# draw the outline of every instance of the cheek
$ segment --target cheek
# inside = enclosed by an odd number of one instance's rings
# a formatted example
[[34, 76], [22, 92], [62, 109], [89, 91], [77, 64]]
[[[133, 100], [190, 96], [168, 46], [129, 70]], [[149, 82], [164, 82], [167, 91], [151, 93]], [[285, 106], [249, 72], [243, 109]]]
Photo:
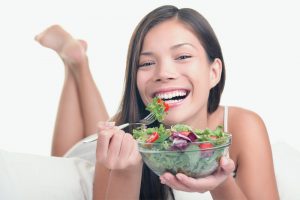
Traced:
[[193, 82], [195, 95], [197, 95], [198, 98], [206, 98], [208, 96], [210, 89], [210, 85], [209, 78], [205, 75], [206, 76], [203, 75], [196, 77], [194, 77]]
[[138, 71], [137, 76], [137, 87], [141, 97], [143, 101], [145, 101], [145, 97], [147, 78], [144, 73]]
[[141, 92], [141, 90], [143, 86], [143, 79], [141, 77], [140, 73], [137, 73], [137, 87], [139, 92]]
[[202, 77], [201, 81], [199, 81], [200, 86], [202, 93], [207, 94], [209, 93], [210, 89], [210, 83], [209, 78], [205, 77]]

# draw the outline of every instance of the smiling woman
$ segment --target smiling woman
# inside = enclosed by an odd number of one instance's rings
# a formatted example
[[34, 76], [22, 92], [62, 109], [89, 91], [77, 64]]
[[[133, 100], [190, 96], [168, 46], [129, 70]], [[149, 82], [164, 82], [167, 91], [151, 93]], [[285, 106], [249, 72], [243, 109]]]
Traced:
[[[79, 198], [96, 199], [197, 199], [202, 198], [204, 192], [214, 199], [278, 199], [278, 195], [273, 165], [269, 135], [261, 117], [253, 111], [234, 106], [220, 105], [225, 102], [237, 102], [244, 97], [253, 108], [253, 94], [263, 91], [256, 96], [265, 97], [265, 91], [272, 92], [272, 87], [266, 83], [264, 73], [271, 64], [273, 72], [277, 70], [271, 58], [264, 64], [266, 57], [273, 58], [277, 54], [271, 55], [261, 44], [259, 49], [251, 50], [245, 49], [244, 53], [230, 57], [226, 71], [231, 76], [228, 97], [233, 90], [232, 97], [221, 101], [221, 97], [225, 83], [225, 64], [221, 48], [214, 32], [207, 20], [195, 10], [187, 8], [179, 9], [173, 6], [163, 6], [155, 9], [145, 16], [135, 29], [129, 44], [126, 69], [124, 91], [119, 109], [110, 118], [107, 110], [111, 109], [113, 103], [108, 100], [106, 105], [98, 91], [93, 76], [99, 76], [101, 80], [111, 81], [112, 77], [90, 70], [86, 53], [87, 43], [83, 40], [78, 40], [58, 25], [51, 26], [36, 37], [37, 42], [47, 48], [54, 50], [61, 58], [65, 66], [65, 79], [56, 120], [52, 149], [52, 156], [63, 157], [77, 142], [95, 132], [99, 132], [97, 144], [97, 153], [95, 157], [95, 144], [90, 152], [96, 163], [96, 167], [90, 162], [78, 159], [56, 158], [49, 162], [67, 162], [76, 169], [84, 164], [87, 167], [73, 175], [77, 190], [85, 190]], [[143, 163], [135, 141], [130, 134], [125, 134], [114, 125], [138, 121], [149, 114], [144, 107], [155, 98], [162, 98], [169, 106], [168, 114], [162, 122], [164, 125], [185, 124], [195, 129], [215, 128], [221, 125], [232, 134], [233, 142], [229, 150], [229, 157], [225, 156], [219, 160], [220, 168], [213, 174], [205, 178], [193, 178], [180, 173], [174, 175], [167, 173], [157, 176]], [[227, 24], [221, 36], [225, 48], [229, 46], [233, 49], [241, 49], [258, 39], [255, 34], [251, 34], [251, 38], [241, 42], [238, 37], [231, 36], [230, 42], [225, 40]], [[95, 55], [107, 70], [115, 63], [106, 60], [117, 60], [115, 55], [109, 59], [102, 52]], [[249, 31], [254, 28], [244, 18], [239, 30], [233, 28], [232, 35]], [[273, 107], [267, 110], [269, 101], [263, 103], [256, 101], [266, 110], [264, 117], [273, 112]], [[253, 63], [259, 51], [263, 56], [259, 69], [255, 69], [257, 62]], [[106, 81], [102, 81], [106, 83], [101, 85], [101, 93], [111, 90]], [[253, 85], [263, 76], [263, 83], [255, 91]], [[235, 12], [235, 17], [225, 19], [233, 22], [242, 13]], [[82, 184], [85, 189], [78, 187], [82, 177], [87, 184]], [[279, 85], [276, 89], [276, 100], [285, 94], [278, 95]], [[1, 178], [10, 174], [0, 170]], [[66, 164], [60, 179], [70, 166]], [[251, 84], [248, 89], [241, 81]], [[241, 63], [233, 63], [234, 59], [240, 59]], [[114, 71], [114, 80], [119, 79]], [[284, 63], [285, 67], [290, 59], [286, 59]], [[214, 4], [212, 11], [217, 15]], [[11, 156], [5, 152], [2, 157]], [[247, 80], [249, 72], [252, 80]], [[256, 98], [264, 102], [265, 98]], [[63, 190], [71, 194], [72, 190]], [[52, 179], [49, 172], [47, 179]], [[283, 57], [277, 55], [278, 61]], [[273, 123], [277, 126], [284, 123]], [[68, 182], [72, 179], [69, 173]], [[115, 41], [119, 38], [111, 36]], [[232, 81], [238, 76], [238, 81]], [[227, 55], [231, 55], [227, 48]], [[27, 172], [34, 173], [34, 169]], [[232, 71], [239, 75], [234, 76]], [[292, 87], [286, 87], [286, 91]], [[36, 158], [30, 160], [41, 160]], [[89, 195], [85, 196], [87, 190]], [[93, 188], [93, 198], [91, 194]]]
[[[219, 105], [225, 82], [225, 65], [220, 45], [213, 30], [205, 18], [195, 10], [187, 8], [179, 9], [173, 6], [162, 6], [155, 9], [145, 16], [136, 28], [129, 45], [124, 94], [118, 111], [111, 119], [114, 123], [99, 123], [98, 128], [99, 132], [97, 144], [94, 190], [94, 199], [114, 199], [118, 198], [133, 199], [167, 199], [184, 192], [198, 192], [198, 196], [204, 192], [210, 192], [214, 199], [278, 199], [278, 195], [273, 166], [271, 149], [266, 128], [261, 118], [252, 111], [236, 107], [226, 107]], [[162, 122], [166, 125], [179, 124], [185, 124], [195, 129], [214, 129], [222, 124], [231, 133], [234, 141], [229, 149], [230, 157], [223, 156], [220, 160], [219, 170], [205, 178], [195, 178], [179, 173], [174, 175], [167, 172], [159, 176], [153, 173], [143, 162], [137, 149], [137, 145], [131, 134], [126, 134], [121, 130], [113, 126], [129, 122], [135, 122], [149, 114], [144, 107], [155, 98], [162, 98], [169, 106], [168, 114]], [[76, 142], [97, 130], [97, 122], [108, 120], [108, 115], [102, 99], [93, 80], [85, 52], [87, 47], [86, 42], [75, 39], [58, 25], [49, 27], [35, 39], [42, 45], [55, 51], [59, 54], [65, 65], [66, 74], [57, 117], [52, 150], [52, 154], [56, 156], [63, 156]], [[260, 170], [258, 171], [255, 163], [260, 163]], [[253, 147], [252, 140], [257, 141], [257, 145]], [[230, 176], [234, 170], [235, 177]]]
[[[219, 53], [219, 57], [208, 59], [209, 55], [217, 52], [209, 52], [208, 56], [201, 44], [198, 38], [186, 24], [176, 19], [172, 19], [161, 23], [150, 30], [147, 34], [144, 40], [137, 76], [137, 86], [144, 104], [148, 102], [155, 96], [163, 96], [167, 104], [171, 107], [169, 116], [164, 123], [184, 122], [196, 127], [198, 123], [205, 123], [205, 121], [196, 116], [196, 113], [200, 115], [207, 112], [199, 112], [199, 109], [207, 110], [210, 112], [214, 111], [219, 103], [221, 94], [224, 86], [225, 74], [225, 66], [222, 73], [222, 54]], [[181, 109], [188, 113], [191, 118], [187, 119], [183, 113], [180, 115], [176, 114], [177, 109]], [[197, 28], [200, 26], [191, 20], [189, 26]], [[210, 93], [212, 100], [207, 105], [207, 101]], [[206, 29], [214, 35], [210, 27], [206, 27]], [[207, 125], [201, 126], [199, 127], [204, 129]], [[214, 50], [219, 48], [210, 48]], [[192, 103], [197, 101], [197, 104]], [[210, 88], [212, 90], [209, 94]], [[193, 120], [195, 124], [191, 123]]]

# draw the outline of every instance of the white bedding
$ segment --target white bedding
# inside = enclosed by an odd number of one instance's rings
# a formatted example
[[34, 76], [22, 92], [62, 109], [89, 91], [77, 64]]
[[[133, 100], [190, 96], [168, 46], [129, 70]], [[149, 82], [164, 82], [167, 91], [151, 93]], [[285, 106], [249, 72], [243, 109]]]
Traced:
[[[66, 154], [73, 158], [42, 156], [8, 152], [0, 149], [0, 200], [88, 200], [92, 200], [92, 188], [94, 171], [95, 153], [95, 147], [91, 143], [90, 146], [80, 146]], [[275, 169], [276, 176], [281, 200], [297, 200], [300, 196], [300, 192], [298, 184], [300, 177], [299, 168], [300, 170], [300, 152], [285, 143], [277, 143], [272, 145]], [[175, 196], [177, 200], [186, 199], [192, 200], [197, 199], [206, 200], [211, 199], [209, 192], [203, 195], [193, 193], [187, 194], [187, 193], [175, 191]]]
[[44, 156], [33, 155], [18, 153], [14, 153], [0, 150], [0, 199], [3, 200], [92, 200], [92, 189], [94, 166], [92, 162], [77, 158], [67, 158]]

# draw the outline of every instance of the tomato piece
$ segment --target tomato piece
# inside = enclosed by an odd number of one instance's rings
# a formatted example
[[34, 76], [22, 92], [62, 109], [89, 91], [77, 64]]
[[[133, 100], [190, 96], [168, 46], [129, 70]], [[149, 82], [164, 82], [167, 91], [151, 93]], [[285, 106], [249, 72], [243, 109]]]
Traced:
[[153, 132], [148, 138], [146, 141], [146, 143], [152, 143], [158, 139], [159, 137], [159, 136], [158, 132]]
[[170, 108], [168, 104], [164, 102], [165, 103], [163, 103], [165, 107], [164, 111], [167, 112], [169, 109]]
[[[214, 152], [215, 151], [208, 148], [213, 148], [213, 144], [212, 144], [208, 142], [205, 143], [203, 143], [199, 144], [199, 146], [201, 150], [201, 156], [205, 158], [211, 157], [213, 154]], [[206, 150], [207, 149], [209, 150]]]
[[202, 149], [212, 148], [213, 146], [214, 145], [208, 142], [207, 143], [203, 143], [199, 144], [199, 147]]
[[185, 136], [187, 136], [191, 133], [188, 131], [183, 131], [179, 132], [179, 133]]

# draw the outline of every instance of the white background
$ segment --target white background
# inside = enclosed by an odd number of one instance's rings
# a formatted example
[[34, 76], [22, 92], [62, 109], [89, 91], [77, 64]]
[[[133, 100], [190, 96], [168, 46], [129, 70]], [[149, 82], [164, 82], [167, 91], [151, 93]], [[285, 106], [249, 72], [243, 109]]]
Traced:
[[257, 112], [265, 121], [272, 144], [278, 141], [285, 141], [300, 150], [299, 123], [300, 103], [299, 94], [299, 71], [300, 63], [299, 58], [300, 34], [299, 25], [300, 13], [296, 1], [289, 0], [283, 1], [253, 1], [243, 2], [230, 0], [224, 1], [203, 1], [199, 0], [189, 1], [143, 1], [139, 0], [129, 1], [107, 1], [93, 0], [79, 1], [53, 0], [49, 1], [29, 0], [12, 0], [8, 1], [0, 0], [0, 137], [0, 148], [9, 151], [49, 155], [53, 130], [57, 107], [64, 76], [64, 67], [58, 56], [52, 51], [42, 47], [33, 40], [34, 36], [52, 24], [59, 24], [76, 37], [85, 39], [89, 43], [88, 54], [92, 72], [111, 116], [116, 110], [120, 100], [124, 77], [125, 61], [129, 40], [133, 30], [141, 18], [154, 8], [164, 4], [171, 4], [181, 7], [190, 7], [196, 9], [206, 17], [213, 27], [222, 46], [227, 72], [226, 84], [221, 104], [240, 106]]

